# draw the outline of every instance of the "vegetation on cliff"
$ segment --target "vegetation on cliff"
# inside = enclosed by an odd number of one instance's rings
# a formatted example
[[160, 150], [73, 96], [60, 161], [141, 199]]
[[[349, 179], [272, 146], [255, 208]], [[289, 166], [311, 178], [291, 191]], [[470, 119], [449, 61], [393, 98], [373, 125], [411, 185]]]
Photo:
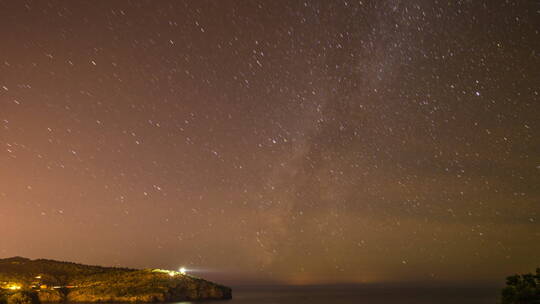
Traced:
[[156, 302], [211, 299], [226, 299], [231, 298], [231, 289], [205, 280], [176, 272], [151, 269], [141, 270], [134, 269], [93, 266], [47, 260], [31, 260], [17, 257], [8, 259], [0, 259], [0, 304], [26, 304], [44, 302], [60, 302], [64, 301], [75, 302]]
[[502, 297], [501, 304], [540, 304], [540, 268], [536, 268], [536, 274], [531, 273], [520, 275], [515, 275], [507, 277], [506, 286], [502, 291]]

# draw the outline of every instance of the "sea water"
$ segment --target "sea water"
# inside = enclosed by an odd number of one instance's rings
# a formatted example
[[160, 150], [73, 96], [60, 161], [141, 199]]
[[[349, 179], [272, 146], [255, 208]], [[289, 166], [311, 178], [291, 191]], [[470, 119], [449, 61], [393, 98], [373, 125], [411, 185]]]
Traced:
[[[434, 304], [497, 304], [499, 297], [499, 288], [479, 288], [469, 287], [441, 288], [431, 287], [427, 288], [417, 287], [402, 288], [398, 287], [324, 287], [273, 287], [245, 288], [233, 288], [233, 299], [222, 302], [229, 304], [329, 304]], [[200, 303], [209, 303], [216, 304], [216, 301], [205, 301]]]

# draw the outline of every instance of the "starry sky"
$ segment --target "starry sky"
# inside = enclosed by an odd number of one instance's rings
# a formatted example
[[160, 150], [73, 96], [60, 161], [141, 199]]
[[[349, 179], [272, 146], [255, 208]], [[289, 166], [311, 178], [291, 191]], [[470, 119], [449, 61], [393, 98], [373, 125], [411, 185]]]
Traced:
[[92, 264], [175, 269], [184, 265], [196, 275], [226, 283], [256, 282], [296, 284], [444, 281], [503, 281], [506, 275], [535, 269], [540, 255], [540, 4], [536, 1], [501, 0], [449, 1], [424, 0], [268, 1], [1, 1], [0, 15], [0, 257], [19, 256], [58, 259]]

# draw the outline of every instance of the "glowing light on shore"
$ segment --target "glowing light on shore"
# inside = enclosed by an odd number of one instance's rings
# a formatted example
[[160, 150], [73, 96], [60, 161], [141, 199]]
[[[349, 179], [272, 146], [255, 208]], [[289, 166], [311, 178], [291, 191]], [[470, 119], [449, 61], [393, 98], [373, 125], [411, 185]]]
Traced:
[[23, 287], [21, 285], [13, 284], [10, 285], [9, 286], [8, 284], [7, 289], [14, 290], [19, 290]]
[[179, 270], [179, 272], [183, 275], [185, 275], [187, 271], [187, 269], [183, 267], [182, 266]]

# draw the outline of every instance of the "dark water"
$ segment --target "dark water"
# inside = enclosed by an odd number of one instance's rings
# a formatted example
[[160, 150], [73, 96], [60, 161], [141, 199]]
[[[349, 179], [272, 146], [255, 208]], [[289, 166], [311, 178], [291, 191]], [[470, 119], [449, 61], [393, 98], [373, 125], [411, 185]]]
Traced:
[[494, 288], [437, 288], [433, 287], [427, 288], [383, 288], [379, 287], [375, 288], [356, 288], [352, 287], [342, 288], [327, 288], [323, 287], [319, 288], [310, 287], [308, 288], [285, 288], [233, 289], [233, 299], [228, 301], [210, 302], [196, 302], [200, 303], [249, 304], [328, 304], [332, 303], [341, 304], [459, 304], [494, 304], [498, 303], [498, 290]]

